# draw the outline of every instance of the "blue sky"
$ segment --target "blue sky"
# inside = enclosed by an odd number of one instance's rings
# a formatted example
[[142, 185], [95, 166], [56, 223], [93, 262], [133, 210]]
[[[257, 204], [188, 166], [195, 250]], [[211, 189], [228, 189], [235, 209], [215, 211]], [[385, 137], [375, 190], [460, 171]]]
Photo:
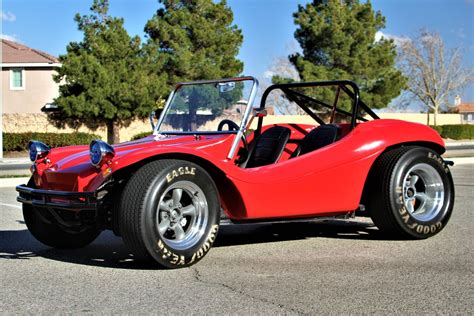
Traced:
[[[423, 27], [440, 33], [448, 47], [461, 47], [464, 53], [464, 63], [470, 67], [474, 67], [474, 0], [372, 0], [374, 10], [381, 10], [387, 20], [386, 28], [381, 31], [387, 35], [396, 37], [413, 36]], [[239, 56], [244, 61], [245, 67], [244, 74], [262, 78], [264, 73], [271, 65], [275, 58], [286, 56], [295, 48], [293, 36], [295, 28], [291, 14], [296, 11], [298, 5], [309, 2], [300, 0], [227, 0], [234, 13], [234, 21], [243, 30], [244, 40]], [[82, 36], [73, 20], [75, 13], [87, 14], [93, 0], [2, 0], [2, 28], [0, 32], [4, 38], [12, 38], [34, 48], [40, 49], [56, 56], [64, 54], [67, 43], [81, 40]], [[130, 35], [144, 36], [143, 28], [147, 20], [152, 17], [159, 5], [157, 0], [110, 0], [110, 15], [124, 17], [126, 27]], [[463, 101], [474, 102], [474, 86], [470, 85], [463, 93]]]

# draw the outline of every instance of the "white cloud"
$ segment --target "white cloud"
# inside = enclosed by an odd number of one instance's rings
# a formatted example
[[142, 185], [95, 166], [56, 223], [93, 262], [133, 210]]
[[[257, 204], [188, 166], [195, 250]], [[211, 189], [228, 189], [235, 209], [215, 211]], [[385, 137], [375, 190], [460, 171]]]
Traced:
[[406, 42], [411, 40], [408, 37], [392, 35], [393, 34], [386, 34], [381, 31], [377, 31], [375, 35], [375, 41], [377, 42], [381, 40], [382, 38], [395, 40], [394, 41], [397, 46], [399, 46], [401, 43]]
[[16, 21], [16, 17], [13, 13], [9, 12], [4, 12], [2, 9], [1, 14], [1, 20], [4, 21], [12, 22]]
[[0, 34], [0, 38], [3, 39], [16, 42], [20, 42], [17, 37], [16, 35], [10, 35], [4, 34]]

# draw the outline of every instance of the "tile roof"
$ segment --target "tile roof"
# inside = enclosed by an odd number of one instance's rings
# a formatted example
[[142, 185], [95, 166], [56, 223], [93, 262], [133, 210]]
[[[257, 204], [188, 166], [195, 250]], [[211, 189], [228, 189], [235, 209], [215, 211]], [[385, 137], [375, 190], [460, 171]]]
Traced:
[[56, 57], [39, 50], [31, 48], [21, 44], [8, 40], [2, 39], [2, 63], [58, 63], [59, 61]]
[[457, 106], [457, 108], [459, 113], [472, 112], [474, 112], [474, 103], [462, 103]]

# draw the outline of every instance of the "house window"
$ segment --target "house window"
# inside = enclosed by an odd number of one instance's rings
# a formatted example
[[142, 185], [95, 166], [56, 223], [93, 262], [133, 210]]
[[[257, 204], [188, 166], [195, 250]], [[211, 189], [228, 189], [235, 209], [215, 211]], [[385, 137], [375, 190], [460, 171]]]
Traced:
[[15, 68], [10, 70], [10, 89], [13, 90], [24, 90], [25, 88], [25, 73], [23, 68]]

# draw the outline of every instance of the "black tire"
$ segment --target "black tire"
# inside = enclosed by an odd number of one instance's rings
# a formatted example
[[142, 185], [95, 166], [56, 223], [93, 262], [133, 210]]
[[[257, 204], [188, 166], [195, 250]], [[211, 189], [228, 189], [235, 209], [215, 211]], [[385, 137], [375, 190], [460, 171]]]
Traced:
[[454, 202], [454, 186], [450, 170], [439, 155], [431, 149], [411, 146], [393, 149], [382, 154], [376, 161], [369, 176], [369, 191], [365, 192], [368, 208], [374, 223], [384, 234], [397, 239], [422, 239], [430, 237], [438, 233], [445, 227], [452, 213]]
[[[28, 204], [23, 204], [23, 215], [26, 226], [32, 235], [40, 242], [48, 246], [60, 249], [72, 249], [81, 248], [93, 242], [101, 232], [99, 229], [94, 228], [90, 228], [76, 232], [72, 231], [66, 231], [59, 226], [52, 218], [48, 218], [48, 214], [39, 209]], [[28, 186], [30, 187], [34, 187], [33, 181], [30, 179]]]
[[149, 163], [139, 169], [130, 179], [125, 187], [121, 197], [119, 215], [120, 232], [126, 245], [130, 248], [137, 258], [142, 259], [150, 256], [163, 267], [172, 268], [186, 267], [196, 263], [206, 255], [213, 243], [218, 233], [220, 214], [220, 206], [217, 189], [212, 179], [204, 169], [197, 165], [188, 161], [180, 160], [157, 160]]

